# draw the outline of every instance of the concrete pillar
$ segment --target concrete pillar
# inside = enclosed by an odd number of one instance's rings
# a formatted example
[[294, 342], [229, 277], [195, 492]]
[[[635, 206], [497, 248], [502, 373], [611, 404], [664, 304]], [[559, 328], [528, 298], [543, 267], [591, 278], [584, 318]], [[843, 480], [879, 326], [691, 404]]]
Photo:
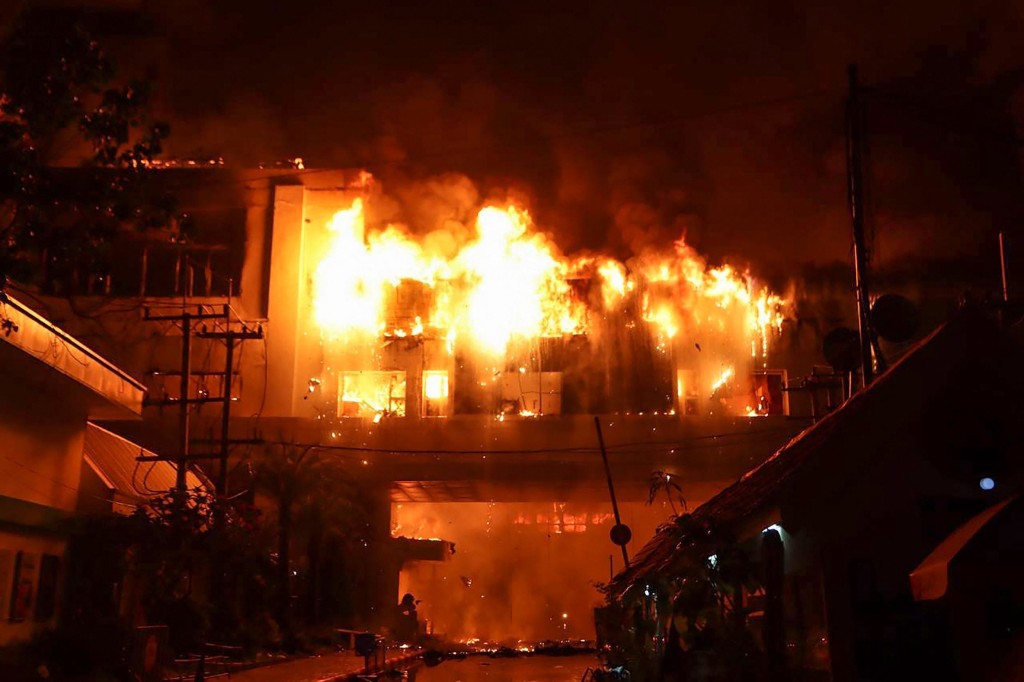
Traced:
[[313, 275], [326, 250], [330, 236], [327, 226], [334, 213], [350, 206], [355, 198], [363, 194], [362, 189], [330, 186], [321, 189], [294, 185], [275, 187], [273, 233], [271, 247], [267, 337], [269, 376], [265, 414], [269, 416], [316, 418], [318, 407], [329, 409], [317, 400], [309, 398], [309, 379], [321, 379], [326, 384], [333, 384], [333, 379], [321, 376], [325, 369], [320, 339], [320, 332], [313, 319], [312, 310]]
[[401, 567], [401, 560], [391, 539], [391, 511], [390, 484], [382, 482], [373, 485], [367, 496], [369, 500], [368, 556], [364, 568], [363, 584], [366, 589], [366, 603], [367, 613], [362, 614], [366, 622], [376, 627], [390, 626], [394, 608], [398, 602], [399, 575]]
[[298, 349], [298, 323], [301, 304], [299, 274], [301, 267], [303, 225], [302, 221], [304, 188], [300, 186], [280, 186], [275, 189], [268, 302], [267, 349], [268, 378], [266, 403], [264, 412], [265, 416], [282, 417], [293, 416], [296, 389], [296, 368]]

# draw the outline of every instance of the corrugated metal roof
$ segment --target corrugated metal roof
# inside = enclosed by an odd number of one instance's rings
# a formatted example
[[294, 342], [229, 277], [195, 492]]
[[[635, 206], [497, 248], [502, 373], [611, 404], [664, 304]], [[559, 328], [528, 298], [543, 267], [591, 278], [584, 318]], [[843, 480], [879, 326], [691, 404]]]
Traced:
[[[144, 504], [147, 498], [167, 492], [175, 486], [177, 469], [173, 463], [164, 461], [140, 462], [136, 459], [141, 455], [153, 456], [154, 453], [95, 424], [88, 423], [85, 437], [84, 458], [101, 476], [115, 488], [114, 501], [130, 505]], [[186, 472], [186, 484], [189, 489], [204, 487], [200, 479], [191, 472]]]

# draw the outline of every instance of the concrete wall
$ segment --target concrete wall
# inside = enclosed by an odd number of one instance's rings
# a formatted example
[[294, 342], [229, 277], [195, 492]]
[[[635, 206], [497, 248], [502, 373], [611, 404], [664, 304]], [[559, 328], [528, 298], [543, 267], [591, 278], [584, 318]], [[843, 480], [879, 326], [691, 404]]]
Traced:
[[[56, 612], [38, 621], [36, 608], [39, 600], [40, 574], [44, 555], [54, 555], [63, 563], [66, 546], [65, 539], [43, 528], [76, 509], [86, 417], [62, 404], [39, 400], [34, 386], [16, 386], [0, 383], [0, 498], [0, 646], [28, 638], [40, 630], [55, 625]], [[58, 586], [53, 604], [58, 604], [63, 568], [60, 564], [57, 573]], [[12, 599], [22, 601], [12, 612]]]
[[86, 419], [84, 414], [69, 413], [58, 404], [46, 403], [33, 399], [36, 390], [34, 386], [16, 387], [0, 383], [0, 441], [3, 445], [0, 455], [0, 495], [25, 501], [68, 512], [74, 512], [77, 501]]
[[272, 371], [269, 376], [265, 414], [269, 416], [316, 417], [316, 411], [311, 401], [305, 400], [309, 377], [319, 377], [323, 372], [323, 358], [318, 330], [312, 319], [311, 277], [324, 252], [329, 235], [327, 225], [332, 215], [338, 210], [349, 205], [361, 192], [344, 189], [341, 177], [315, 187], [301, 186], [282, 186], [275, 189], [269, 276], [267, 362]]

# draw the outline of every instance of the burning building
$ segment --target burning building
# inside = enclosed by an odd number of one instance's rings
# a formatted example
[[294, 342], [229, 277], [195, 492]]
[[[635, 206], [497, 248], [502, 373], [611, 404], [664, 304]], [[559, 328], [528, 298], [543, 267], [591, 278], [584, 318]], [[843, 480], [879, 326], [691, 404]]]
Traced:
[[[709, 264], [683, 240], [622, 259], [599, 253], [566, 254], [520, 200], [482, 200], [452, 182], [405, 212], [368, 173], [289, 168], [240, 171], [202, 166], [161, 168], [161, 174], [196, 219], [198, 231], [188, 244], [127, 239], [118, 245], [117, 269], [105, 277], [106, 292], [79, 300], [74, 309], [50, 299], [56, 317], [146, 379], [150, 400], [142, 426], [120, 425], [115, 429], [164, 454], [179, 451], [179, 414], [164, 405], [181, 397], [181, 332], [171, 325], [141, 322], [137, 308], [115, 302], [126, 296], [160, 307], [228, 305], [232, 318], [261, 323], [265, 335], [228, 358], [221, 340], [193, 337], [188, 395], [204, 399], [191, 412], [193, 453], [222, 433], [222, 402], [212, 398], [230, 389], [230, 452], [229, 495], [244, 491], [246, 462], [258, 450], [294, 445], [330, 459], [372, 500], [371, 519], [344, 571], [357, 598], [352, 617], [364, 623], [381, 622], [404, 590], [423, 600], [419, 612], [438, 634], [500, 638], [592, 637], [591, 608], [600, 598], [592, 583], [607, 579], [622, 559], [607, 535], [614, 521], [594, 426], [600, 418], [623, 521], [642, 539], [685, 504], [701, 503], [786, 441], [802, 423], [792, 419], [786, 367], [794, 353], [790, 292], [773, 291], [742, 267]], [[454, 552], [428, 551], [401, 538], [454, 542]], [[651, 498], [654, 471], [678, 483]], [[226, 331], [211, 321], [213, 337]]]
[[[368, 545], [382, 548], [366, 560], [374, 576], [364, 617], [394, 604], [400, 582], [424, 597], [423, 613], [443, 630], [460, 634], [576, 634], [589, 597], [558, 588], [604, 578], [609, 507], [592, 420], [600, 416], [624, 518], [642, 538], [672, 510], [645, 504], [653, 481], [677, 480], [689, 504], [700, 503], [776, 449], [793, 432], [789, 370], [808, 371], [823, 334], [851, 318], [827, 304], [848, 297], [845, 255], [842, 164], [834, 162], [836, 102], [815, 95], [810, 109], [797, 116], [788, 101], [756, 107], [747, 122], [734, 116], [702, 116], [697, 129], [639, 135], [631, 125], [616, 145], [555, 145], [547, 192], [574, 195], [580, 232], [600, 213], [605, 225], [582, 243], [599, 244], [631, 222], [606, 219], [665, 189], [673, 217], [695, 213], [687, 194], [714, 196], [714, 227], [756, 235], [762, 259], [794, 270], [809, 259], [837, 293], [794, 326], [784, 324], [791, 308], [808, 301], [758, 281], [744, 268], [707, 262], [684, 240], [629, 254], [563, 253], [545, 224], [535, 224], [529, 203], [501, 196], [481, 200], [474, 189], [457, 198], [436, 191], [412, 211], [400, 188], [382, 187], [365, 173], [303, 168], [301, 162], [239, 173], [223, 167], [221, 160], [161, 164], [160, 170], [200, 227], [189, 243], [133, 235], [112, 246], [113, 269], [102, 277], [65, 277], [92, 301], [49, 302], [60, 321], [146, 380], [151, 400], [143, 428], [119, 427], [160, 453], [181, 452], [175, 415], [162, 407], [191, 395], [209, 402], [192, 410], [195, 441], [223, 433], [247, 445], [230, 450], [232, 463], [244, 463], [254, 448], [292, 443], [338, 459], [376, 500]], [[891, 176], [878, 183], [881, 231], [875, 254], [913, 288], [919, 275], [962, 268], [992, 188], [1017, 175], [1013, 149], [986, 128], [983, 145], [947, 135], [974, 111], [930, 98], [928, 110], [954, 112], [926, 136], [918, 119], [893, 116], [873, 152]], [[367, 150], [409, 153], [450, 149], [450, 132], [469, 126], [503, 162], [515, 156], [519, 136], [508, 134], [511, 109], [433, 95], [434, 91], [475, 92], [489, 103], [508, 83], [466, 89], [464, 75], [428, 83], [429, 97], [452, 111], [435, 121], [436, 141], [414, 124], [435, 106], [404, 106], [416, 92], [382, 87], [393, 74], [359, 74], [372, 93], [323, 74], [312, 47], [352, 47], [352, 54], [322, 63], [371, 65], [373, 50], [349, 41], [306, 41], [308, 50], [253, 51], [276, 63], [277, 79], [252, 64], [260, 84], [281, 84], [276, 110], [291, 112], [294, 138], [323, 154], [363, 138]], [[230, 356], [216, 340], [195, 340], [183, 363], [178, 330], [139, 322], [139, 306], [229, 305], [232, 319], [259, 321], [267, 333], [254, 350]], [[254, 158], [287, 139], [276, 128], [244, 126], [262, 107], [249, 105], [251, 82], [212, 78], [202, 102], [221, 101], [230, 114], [199, 137], [220, 145], [238, 139], [236, 158]], [[588, 120], [610, 92], [628, 92], [645, 78], [664, 79], [667, 55], [678, 55], [678, 35], [671, 29], [656, 69], [636, 68], [633, 48], [609, 61], [622, 71], [568, 119]], [[397, 548], [390, 535], [455, 540], [459, 551], [434, 566]], [[621, 102], [648, 102], [638, 120], [667, 118], [663, 88], [644, 86]], [[564, 33], [518, 12], [526, 32], [562, 53]], [[699, 68], [684, 97], [730, 82]], [[208, 52], [190, 48], [167, 53], [167, 67], [208, 59]], [[341, 115], [321, 97], [333, 88], [336, 103], [359, 102], [359, 117]], [[201, 22], [175, 10], [171, 27], [190, 36]], [[402, 171], [424, 175], [450, 163], [443, 156], [437, 165], [402, 164]], [[314, 78], [317, 97], [295, 98], [295, 83]], [[317, 68], [282, 66], [285, 55], [301, 55]], [[197, 66], [178, 87], [194, 100]], [[932, 136], [946, 140], [943, 164], [932, 155]], [[516, 125], [536, 137], [532, 112]], [[954, 166], [962, 170], [952, 192], [945, 175]], [[749, 69], [741, 68], [734, 81], [748, 91]], [[347, 162], [366, 157], [345, 152], [325, 156]], [[470, 599], [501, 603], [487, 610], [469, 606]], [[922, 174], [934, 175], [930, 194], [921, 190]], [[489, 178], [486, 156], [471, 172]], [[237, 49], [237, 23], [231, 15], [231, 50]], [[704, 241], [720, 254], [736, 245]], [[828, 372], [826, 393], [843, 383]], [[541, 186], [546, 175], [517, 173]], [[222, 431], [217, 410], [232, 411]], [[426, 52], [409, 50], [417, 69]], [[931, 260], [909, 258], [925, 246]], [[685, 193], [672, 188], [685, 173]], [[362, 129], [353, 118], [379, 121]], [[675, 78], [693, 71], [690, 58]], [[630, 113], [606, 111], [614, 122]], [[329, 137], [343, 124], [349, 134]], [[127, 57], [141, 66], [140, 50]]]
[[281, 188], [277, 216], [285, 222], [284, 203], [301, 205], [300, 229], [275, 229], [271, 280], [289, 270], [293, 284], [272, 281], [270, 318], [287, 305], [295, 316], [296, 375], [309, 375], [305, 387], [291, 380], [292, 409], [319, 418], [417, 419], [483, 414], [498, 419], [569, 414], [642, 413], [690, 416], [713, 414], [757, 416], [786, 414], [781, 375], [767, 371], [771, 340], [781, 332], [786, 300], [730, 266], [710, 267], [681, 238], [667, 254], [644, 253], [625, 263], [600, 255], [563, 256], [554, 241], [534, 225], [528, 211], [514, 204], [483, 206], [468, 225], [416, 234], [404, 226], [371, 221], [372, 179], [363, 175], [355, 189], [324, 194], [302, 188]]
[[[443, 537], [460, 549], [443, 565], [407, 562], [400, 584], [424, 598], [422, 612], [438, 631], [449, 635], [535, 638], [590, 635], [591, 583], [607, 575], [611, 516], [593, 426], [593, 415], [606, 415], [608, 445], [628, 521], [648, 531], [668, 517], [666, 503], [645, 507], [652, 470], [681, 472], [686, 495], [698, 501], [722, 485], [746, 462], [764, 455], [794, 429], [782, 419], [789, 413], [786, 373], [773, 365], [773, 346], [780, 337], [789, 302], [743, 270], [707, 264], [682, 238], [663, 253], [642, 253], [624, 262], [602, 254], [565, 255], [519, 203], [482, 203], [460, 221], [449, 219], [437, 225], [405, 225], [383, 217], [389, 199], [366, 173], [347, 176], [341, 188], [287, 185], [275, 188], [268, 299], [267, 388], [264, 422], [302, 424], [303, 439], [350, 460], [357, 474], [384, 479], [391, 490], [390, 530], [394, 536]], [[392, 557], [382, 591], [394, 593], [401, 557]], [[580, 594], [567, 595], [568, 582], [584, 585]]]

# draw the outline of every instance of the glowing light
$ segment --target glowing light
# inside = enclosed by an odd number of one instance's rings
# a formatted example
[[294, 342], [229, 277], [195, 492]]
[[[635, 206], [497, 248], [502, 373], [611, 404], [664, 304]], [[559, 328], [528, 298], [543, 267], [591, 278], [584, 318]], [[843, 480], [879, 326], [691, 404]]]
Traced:
[[994, 489], [995, 485], [994, 479], [987, 477], [982, 477], [979, 482], [979, 486], [982, 490], [986, 490], [986, 491]]
[[424, 395], [431, 400], [439, 400], [445, 398], [449, 395], [448, 375], [447, 372], [424, 372]]
[[745, 416], [753, 418], [758, 417], [763, 417], [768, 416], [767, 413], [760, 412], [751, 406], [747, 405], [745, 409]]
[[393, 328], [388, 330], [384, 316], [387, 297], [403, 279], [432, 283], [445, 272], [445, 264], [439, 259], [426, 256], [421, 247], [396, 226], [389, 226], [382, 231], [367, 234], [362, 200], [357, 198], [350, 207], [335, 213], [328, 226], [332, 241], [327, 252], [314, 272], [313, 316], [323, 330], [340, 337], [356, 335], [373, 336], [383, 333], [397, 336], [422, 333], [422, 319], [416, 318], [409, 329]]

